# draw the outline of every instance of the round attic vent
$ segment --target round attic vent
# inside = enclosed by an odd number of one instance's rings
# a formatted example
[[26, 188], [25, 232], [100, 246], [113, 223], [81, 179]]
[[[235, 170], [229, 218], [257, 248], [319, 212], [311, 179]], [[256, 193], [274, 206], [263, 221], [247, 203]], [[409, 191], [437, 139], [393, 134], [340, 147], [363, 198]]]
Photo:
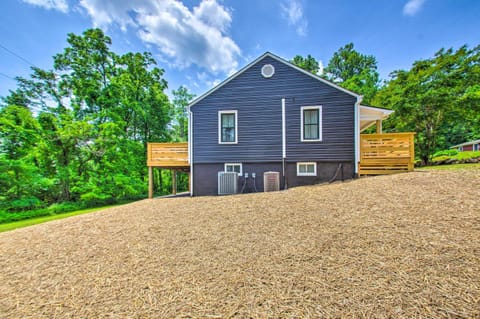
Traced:
[[275, 71], [274, 66], [270, 64], [266, 64], [262, 67], [261, 72], [263, 77], [268, 78], [272, 77], [274, 75]]

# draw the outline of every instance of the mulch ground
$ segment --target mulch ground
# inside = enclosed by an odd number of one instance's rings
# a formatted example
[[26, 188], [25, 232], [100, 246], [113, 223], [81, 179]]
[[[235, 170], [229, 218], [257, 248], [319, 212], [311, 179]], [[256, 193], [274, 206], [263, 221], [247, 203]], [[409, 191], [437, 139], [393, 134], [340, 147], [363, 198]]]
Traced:
[[319, 318], [480, 318], [480, 170], [463, 171], [430, 171], [366, 178], [348, 182], [297, 188], [279, 192], [219, 197], [177, 198], [146, 200], [86, 215], [82, 215], [0, 234], [0, 317], [15, 318]]

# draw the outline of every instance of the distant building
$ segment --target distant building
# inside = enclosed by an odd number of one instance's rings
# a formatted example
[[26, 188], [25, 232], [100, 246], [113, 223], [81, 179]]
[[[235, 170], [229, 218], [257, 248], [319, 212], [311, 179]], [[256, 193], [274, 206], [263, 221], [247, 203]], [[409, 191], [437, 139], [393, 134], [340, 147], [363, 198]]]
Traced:
[[479, 151], [480, 149], [480, 139], [478, 140], [476, 140], [463, 143], [449, 147], [452, 149], [456, 149], [459, 151]]

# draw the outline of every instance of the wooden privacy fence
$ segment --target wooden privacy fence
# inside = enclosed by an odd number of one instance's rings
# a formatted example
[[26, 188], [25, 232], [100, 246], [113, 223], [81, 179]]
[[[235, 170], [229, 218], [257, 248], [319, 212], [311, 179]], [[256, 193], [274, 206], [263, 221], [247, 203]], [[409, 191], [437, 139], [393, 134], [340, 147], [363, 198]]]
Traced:
[[407, 133], [364, 134], [360, 134], [360, 152], [359, 175], [379, 175], [413, 171], [414, 167], [414, 133], [409, 132]]
[[176, 173], [179, 171], [188, 172], [190, 177], [190, 167], [188, 157], [188, 143], [185, 142], [181, 143], [147, 143], [147, 162], [149, 178], [148, 197], [153, 198], [153, 167], [172, 170], [172, 194], [176, 194]]

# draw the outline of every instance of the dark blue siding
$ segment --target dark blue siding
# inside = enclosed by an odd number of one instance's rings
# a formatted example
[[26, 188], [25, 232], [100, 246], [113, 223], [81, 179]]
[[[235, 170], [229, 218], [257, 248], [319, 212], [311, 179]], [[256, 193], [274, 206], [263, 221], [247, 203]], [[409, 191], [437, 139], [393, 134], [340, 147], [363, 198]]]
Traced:
[[[282, 128], [281, 99], [286, 97], [287, 129], [287, 160], [292, 161], [354, 161], [354, 106], [356, 98], [313, 78], [287, 65], [267, 56], [238, 76], [191, 107], [193, 114], [193, 151], [195, 163], [252, 162], [263, 162], [282, 161]], [[301, 142], [300, 120], [301, 106], [322, 105], [322, 142]], [[218, 114], [219, 110], [238, 110], [238, 144], [230, 145], [218, 145]], [[276, 67], [274, 76], [268, 79], [262, 78], [261, 67], [268, 63]]]

